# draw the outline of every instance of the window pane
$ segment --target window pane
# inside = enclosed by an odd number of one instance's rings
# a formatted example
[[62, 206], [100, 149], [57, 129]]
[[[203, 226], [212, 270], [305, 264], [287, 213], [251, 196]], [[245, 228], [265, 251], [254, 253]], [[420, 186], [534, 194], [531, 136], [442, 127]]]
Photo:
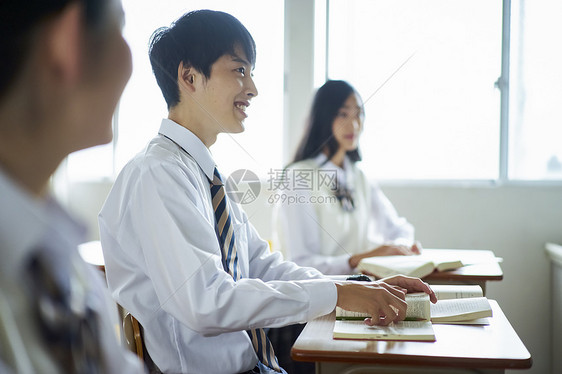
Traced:
[[509, 177], [513, 179], [535, 180], [540, 179], [562, 179], [562, 33], [562, 3], [558, 0], [544, 0], [522, 1], [512, 0], [512, 31], [510, 85], [510, 158]]
[[329, 32], [328, 75], [330, 79], [345, 79], [356, 87], [365, 102], [366, 121], [361, 143], [365, 168], [370, 175], [382, 179], [494, 179], [498, 177], [499, 163], [499, 91], [493, 87], [501, 72], [501, 42], [502, 0], [496, 0], [377, 0], [329, 0]]
[[152, 1], [122, 0], [126, 18], [124, 34], [131, 48], [133, 56], [133, 74], [126, 88], [121, 101], [119, 116], [119, 134], [116, 152], [118, 170], [143, 147], [156, 133], [160, 125], [161, 119], [167, 116], [166, 105], [152, 72], [148, 56], [148, 41], [153, 31], [159, 27], [166, 26], [186, 12], [195, 9], [210, 9], [224, 11], [233, 15], [242, 22], [254, 37], [257, 47], [257, 60], [253, 78], [260, 94], [252, 102], [247, 112], [249, 116], [245, 122], [246, 132], [237, 135], [222, 134], [211, 150], [223, 174], [227, 175], [236, 169], [247, 168], [257, 173], [281, 166], [282, 153], [283, 95], [283, 25], [284, 9], [282, 0], [269, 1], [249, 0], [232, 1], [228, 0], [193, 0], [188, 2], [181, 0]]

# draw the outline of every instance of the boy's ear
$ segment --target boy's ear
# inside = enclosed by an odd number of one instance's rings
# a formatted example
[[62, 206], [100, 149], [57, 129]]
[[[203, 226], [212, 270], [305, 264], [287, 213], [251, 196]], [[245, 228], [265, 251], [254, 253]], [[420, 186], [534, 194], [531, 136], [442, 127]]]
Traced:
[[178, 83], [181, 89], [185, 89], [189, 92], [194, 92], [196, 89], [196, 85], [200, 77], [198, 73], [192, 66], [185, 64], [182, 60], [178, 66]]
[[46, 31], [46, 49], [47, 55], [46, 62], [58, 81], [64, 84], [69, 83], [75, 83], [79, 76], [82, 60], [81, 56], [82, 52], [81, 44], [82, 36], [82, 6], [80, 2], [73, 2], [65, 8], [63, 12], [49, 25]]

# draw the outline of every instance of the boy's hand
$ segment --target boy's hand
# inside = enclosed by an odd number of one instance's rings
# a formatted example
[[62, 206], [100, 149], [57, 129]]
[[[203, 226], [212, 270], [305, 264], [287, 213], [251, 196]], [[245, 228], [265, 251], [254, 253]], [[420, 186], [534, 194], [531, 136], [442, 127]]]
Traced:
[[379, 280], [393, 286], [401, 287], [404, 291], [409, 293], [416, 292], [424, 292], [428, 294], [432, 303], [436, 303], [437, 299], [436, 295], [427, 283], [418, 278], [401, 275], [397, 275], [395, 276], [389, 277]]
[[405, 318], [407, 306], [405, 300], [405, 291], [399, 287], [392, 286], [384, 282], [336, 282], [337, 291], [338, 293], [337, 306], [347, 310], [365, 313], [373, 316], [365, 320], [366, 325], [387, 325], [395, 321], [399, 321]]
[[338, 291], [337, 306], [346, 310], [365, 313], [373, 317], [364, 319], [367, 325], [387, 325], [393, 322], [404, 320], [406, 313], [407, 305], [405, 301], [405, 294], [408, 292], [425, 292], [430, 295], [430, 299], [434, 304], [437, 300], [434, 293], [426, 283], [417, 278], [402, 276], [393, 276], [377, 282], [335, 282]]

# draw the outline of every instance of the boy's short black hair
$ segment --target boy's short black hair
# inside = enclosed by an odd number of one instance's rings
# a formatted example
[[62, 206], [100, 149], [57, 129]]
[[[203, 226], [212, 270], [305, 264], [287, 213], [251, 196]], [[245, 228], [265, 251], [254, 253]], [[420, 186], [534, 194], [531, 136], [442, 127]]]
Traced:
[[177, 73], [180, 62], [192, 67], [203, 74], [206, 78], [210, 77], [212, 65], [221, 57], [226, 54], [234, 54], [236, 47], [240, 47], [244, 52], [249, 63], [254, 66], [256, 57], [256, 49], [254, 40], [246, 28], [233, 16], [224, 12], [208, 10], [197, 10], [185, 14], [168, 27], [159, 28], [152, 35], [149, 48], [149, 55], [155, 77], [169, 109], [173, 107], [179, 103], [179, 89], [177, 81]]
[[29, 54], [34, 35], [40, 24], [59, 14], [69, 5], [75, 2], [82, 2], [84, 23], [88, 29], [94, 29], [100, 26], [104, 21], [109, 0], [0, 0], [0, 98], [7, 92], [12, 84], [17, 78]]

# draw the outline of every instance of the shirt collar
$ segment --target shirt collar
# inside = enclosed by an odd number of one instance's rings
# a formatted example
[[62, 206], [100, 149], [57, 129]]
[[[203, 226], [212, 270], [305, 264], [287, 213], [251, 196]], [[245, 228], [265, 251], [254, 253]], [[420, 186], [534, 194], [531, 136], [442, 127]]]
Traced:
[[353, 163], [349, 159], [347, 155], [344, 158], [343, 164], [343, 168], [338, 166], [332, 162], [327, 157], [324, 153], [321, 153], [315, 157], [314, 160], [319, 166], [319, 168], [324, 169], [336, 170], [336, 175], [338, 180], [338, 184], [340, 184], [345, 187], [352, 188], [353, 180], [350, 174], [352, 173]]
[[197, 136], [188, 129], [169, 119], [165, 118], [162, 122], [158, 133], [168, 138], [174, 142], [193, 158], [210, 181], [212, 181], [216, 165], [209, 150]]
[[0, 194], [2, 198], [0, 202], [0, 249], [2, 256], [0, 263], [0, 270], [11, 277], [16, 277], [33, 251], [39, 248], [49, 248], [55, 251], [63, 251], [71, 247], [75, 248], [83, 240], [86, 230], [82, 225], [72, 219], [53, 198], [49, 196], [41, 199], [30, 194], [0, 170]]

